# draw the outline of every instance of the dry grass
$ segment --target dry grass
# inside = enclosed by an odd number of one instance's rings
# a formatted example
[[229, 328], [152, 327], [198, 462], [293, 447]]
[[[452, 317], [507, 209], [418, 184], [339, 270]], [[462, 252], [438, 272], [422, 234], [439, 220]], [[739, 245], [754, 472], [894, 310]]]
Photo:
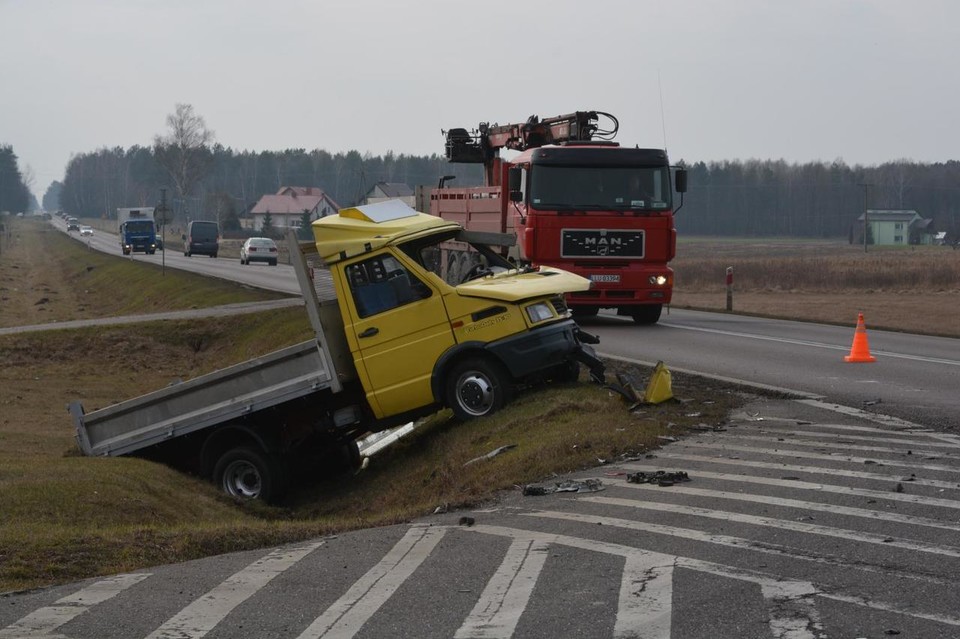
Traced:
[[839, 241], [703, 239], [682, 240], [678, 247], [678, 258], [672, 263], [675, 273], [674, 307], [710, 310], [726, 310], [725, 272], [728, 266], [734, 269], [733, 310], [737, 312], [791, 319], [848, 325], [855, 325], [858, 312], [863, 312], [870, 327], [901, 331], [960, 337], [960, 251], [938, 246], [898, 247], [868, 247], [868, 251]]

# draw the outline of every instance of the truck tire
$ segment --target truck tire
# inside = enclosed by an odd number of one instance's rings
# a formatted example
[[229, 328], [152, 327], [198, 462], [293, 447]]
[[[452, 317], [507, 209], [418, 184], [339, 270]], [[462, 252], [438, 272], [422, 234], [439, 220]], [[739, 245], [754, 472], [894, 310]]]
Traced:
[[285, 475], [278, 461], [255, 449], [243, 447], [229, 450], [221, 456], [214, 467], [213, 480], [227, 494], [242, 499], [259, 499], [267, 503], [273, 503], [281, 498], [286, 488]]
[[449, 373], [446, 388], [446, 402], [458, 419], [467, 420], [489, 415], [500, 409], [509, 401], [511, 388], [509, 376], [501, 365], [488, 359], [475, 357], [466, 359], [453, 366]]
[[634, 323], [640, 325], [648, 325], [655, 324], [660, 318], [662, 311], [662, 304], [651, 304], [634, 307], [631, 312]]

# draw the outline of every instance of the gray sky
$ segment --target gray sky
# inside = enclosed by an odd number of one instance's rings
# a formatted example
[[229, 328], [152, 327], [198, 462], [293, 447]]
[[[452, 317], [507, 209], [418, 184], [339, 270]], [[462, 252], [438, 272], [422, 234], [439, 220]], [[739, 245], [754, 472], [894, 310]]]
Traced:
[[190, 103], [223, 145], [238, 150], [320, 149], [374, 153], [443, 154], [441, 129], [523, 121], [532, 113], [544, 117], [581, 110], [609, 111], [620, 119], [620, 144], [668, 148], [672, 161], [783, 159], [794, 162], [843, 160], [849, 164], [873, 165], [899, 159], [932, 162], [960, 158], [960, 2], [953, 0], [479, 0], [258, 0], [0, 0], [0, 143], [12, 145], [23, 170], [29, 167], [35, 177], [33, 189], [39, 200], [52, 180], [61, 180], [70, 155], [115, 146], [149, 145], [177, 103]]

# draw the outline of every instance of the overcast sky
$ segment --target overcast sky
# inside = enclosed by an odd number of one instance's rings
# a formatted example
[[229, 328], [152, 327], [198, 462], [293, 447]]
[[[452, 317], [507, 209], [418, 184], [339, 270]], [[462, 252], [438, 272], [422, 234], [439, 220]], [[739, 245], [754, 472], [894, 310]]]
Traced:
[[52, 180], [61, 180], [71, 154], [91, 152], [102, 147], [149, 145], [177, 103], [191, 104], [223, 145], [238, 150], [324, 149], [331, 152], [443, 154], [441, 129], [523, 121], [532, 113], [544, 117], [581, 110], [609, 111], [620, 119], [620, 144], [668, 148], [672, 161], [778, 159], [872, 165], [899, 159], [932, 162], [960, 158], [960, 3], [955, 0], [503, 0], [259, 0], [0, 0], [0, 144], [12, 145], [23, 169], [31, 169], [38, 200]]

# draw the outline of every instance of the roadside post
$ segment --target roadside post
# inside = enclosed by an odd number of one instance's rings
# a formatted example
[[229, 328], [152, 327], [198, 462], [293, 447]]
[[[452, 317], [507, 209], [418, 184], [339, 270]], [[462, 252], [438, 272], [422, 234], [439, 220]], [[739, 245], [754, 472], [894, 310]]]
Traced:
[[726, 268], [726, 311], [731, 312], [733, 309], [733, 267], [731, 266]]

